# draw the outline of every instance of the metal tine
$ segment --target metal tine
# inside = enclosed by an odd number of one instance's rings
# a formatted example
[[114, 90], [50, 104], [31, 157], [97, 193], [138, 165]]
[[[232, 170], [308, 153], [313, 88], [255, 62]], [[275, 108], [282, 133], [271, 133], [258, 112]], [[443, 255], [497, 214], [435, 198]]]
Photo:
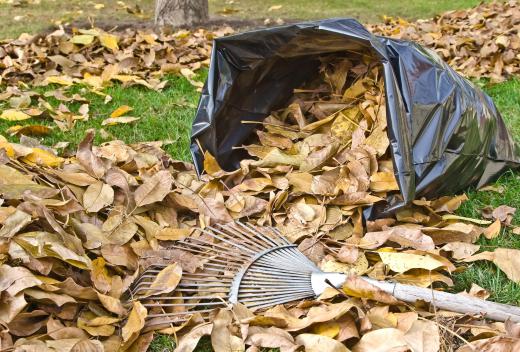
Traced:
[[279, 260], [282, 259], [286, 261], [289, 261], [294, 264], [298, 266], [300, 270], [302, 269], [300, 265], [303, 265], [314, 271], [319, 269], [311, 261], [304, 257], [306, 259], [304, 260], [300, 257], [295, 255], [288, 249], [283, 249], [269, 253], [268, 253], [261, 258], [262, 259], [275, 258]]
[[269, 229], [276, 235], [280, 238], [287, 244], [289, 245], [292, 244], [292, 243], [288, 241], [285, 237], [286, 236], [283, 236], [279, 230], [272, 226], [270, 226], [265, 228]]
[[293, 281], [298, 280], [307, 280], [310, 278], [306, 276], [300, 277], [296, 277], [292, 275], [281, 274], [279, 275], [267, 275], [269, 274], [263, 275], [259, 275], [259, 273], [247, 273], [243, 278], [243, 280], [268, 280], [272, 278], [276, 278], [285, 279]]
[[188, 281], [203, 282], [223, 282], [221, 281], [227, 282], [232, 281], [232, 279], [226, 278], [214, 278], [216, 279], [208, 278], [195, 278], [183, 277], [181, 281], [182, 282]]
[[181, 296], [177, 297], [173, 296], [156, 296], [156, 299], [167, 300], [193, 300], [197, 299], [204, 300], [213, 299], [211, 300], [217, 299], [217, 296]]
[[220, 284], [217, 282], [213, 284], [200, 284], [192, 283], [194, 284], [188, 283], [181, 283], [183, 282], [179, 283], [178, 287], [227, 287], [230, 285], [226, 284]]
[[260, 250], [265, 250], [273, 247], [269, 246], [266, 246], [266, 244], [259, 241], [256, 237], [250, 236], [248, 237], [235, 228], [228, 224], [224, 225], [222, 225], [223, 228], [240, 238], [250, 242], [250, 243], [254, 245]]
[[[259, 248], [253, 244], [249, 241], [249, 237], [245, 236], [242, 234], [231, 231], [227, 228], [220, 224], [220, 230], [215, 228], [210, 228], [214, 231], [220, 235], [230, 239], [234, 243], [237, 248], [241, 245], [246, 246], [251, 250], [255, 252], [255, 254], [259, 252]], [[261, 247], [260, 252], [270, 247], [265, 248]], [[230, 232], [228, 233], [224, 231]]]
[[226, 291], [213, 290], [203, 290], [184, 288], [179, 288], [174, 290], [178, 292], [195, 293], [203, 293], [201, 292], [212, 293], [216, 294], [221, 293], [228, 294], [229, 292], [229, 286]]
[[[243, 246], [236, 242], [227, 240], [227, 239], [220, 237], [214, 233], [206, 230], [205, 229], [201, 229], [200, 231], [214, 238], [226, 243], [230, 245], [251, 253], [252, 256], [256, 255], [256, 251], [254, 251], [250, 249]], [[213, 231], [217, 230], [211, 227], [209, 228]], [[229, 250], [229, 249], [230, 248], [226, 249]]]
[[[290, 286], [285, 285], [273, 284], [265, 283], [260, 286], [261, 285], [255, 285], [249, 284], [241, 285], [242, 288], [255, 288], [259, 289], [268, 288], [286, 288]], [[292, 285], [289, 287], [298, 288], [308, 288], [309, 286], [309, 284], [294, 284], [296, 285]]]
[[[188, 249], [182, 246], [174, 245], [172, 245], [167, 248], [175, 248], [183, 250], [192, 253], [197, 257], [201, 257], [197, 254], [201, 254], [207, 257], [207, 256], [224, 257], [228, 259], [234, 259], [232, 260], [243, 262], [245, 258], [238, 257], [233, 255], [229, 256], [229, 255], [225, 256], [223, 255], [228, 253], [226, 253], [217, 251], [213, 249], [209, 249], [209, 250], [213, 250], [216, 254], [208, 254], [208, 250], [204, 251], [198, 250], [199, 249], [190, 248]], [[194, 244], [191, 244], [194, 245], [199, 246], [205, 248], [207, 248], [204, 246]], [[203, 259], [207, 259], [205, 258], [203, 257]]]
[[[214, 310], [214, 307], [213, 309], [201, 310], [194, 310], [186, 312], [179, 312], [151, 314], [147, 316], [147, 319], [161, 317], [165, 317], [183, 315], [191, 315], [197, 313], [208, 313]], [[224, 307], [227, 306], [221, 302], [220, 304]]]
[[[241, 295], [245, 295], [249, 294], [254, 295], [259, 295], [258, 290], [256, 289], [244, 289], [239, 291], [239, 297], [241, 297]], [[262, 293], [272, 292], [279, 293], [281, 292], [282, 293], [289, 289], [288, 288], [284, 289], [274, 288], [264, 288], [263, 290], [262, 288]], [[295, 291], [302, 291], [299, 289]]]
[[[183, 243], [190, 246], [194, 246], [201, 247], [207, 250], [212, 250], [216, 252], [218, 251], [213, 247], [219, 248], [222, 252], [223, 253], [228, 253], [230, 249], [219, 244], [212, 243], [196, 238], [189, 238], [190, 242], [184, 241]], [[248, 258], [255, 255], [254, 251], [248, 250], [253, 254], [249, 255], [239, 252], [231, 252], [231, 255], [239, 258], [243, 257]], [[204, 244], [207, 246], [203, 246], [193, 243], [191, 243], [191, 241], [196, 241]], [[202, 230], [204, 233], [211, 234], [212, 237], [219, 238], [212, 234], [204, 230]]]
[[[276, 299], [291, 298], [295, 296], [300, 296], [308, 294], [310, 294], [314, 295], [314, 293], [312, 290], [308, 290], [300, 293], [296, 295], [289, 293], [290, 294], [271, 295], [269, 296]], [[243, 300], [242, 299], [242, 303], [248, 303], [255, 302], [266, 301], [266, 297], [250, 297], [252, 298], [247, 298]]]
[[253, 285], [256, 287], [262, 287], [262, 285], [266, 285], [273, 286], [273, 285], [287, 287], [289, 288], [299, 286], [309, 286], [311, 281], [309, 280], [298, 278], [300, 279], [292, 280], [288, 279], [282, 280], [267, 280], [269, 279], [261, 280], [246, 280], [241, 283], [241, 288], [247, 285]]
[[[183, 249], [192, 253], [200, 253], [206, 256], [211, 255], [209, 252], [212, 251], [216, 253], [217, 255], [222, 254], [230, 254], [228, 255], [242, 261], [247, 260], [252, 256], [245, 253], [237, 252], [230, 252], [228, 247], [223, 246], [219, 244], [215, 244], [200, 239], [194, 238], [190, 238], [190, 242], [183, 242], [183, 244], [187, 246], [183, 248]], [[201, 248], [206, 251], [200, 251], [194, 248]], [[198, 242], [203, 244], [199, 244], [192, 242]]]
[[304, 293], [297, 295], [289, 295], [285, 296], [275, 297], [275, 299], [264, 299], [260, 300], [258, 299], [244, 300], [241, 302], [249, 308], [257, 308], [255, 309], [263, 308], [262, 304], [267, 303], [267, 307], [271, 307], [277, 304], [285, 303], [297, 300], [304, 298], [313, 297], [314, 293], [310, 290], [308, 293]]
[[[254, 293], [240, 294], [239, 292], [238, 298], [258, 297], [262, 297], [266, 296], [271, 297], [276, 296], [279, 294], [275, 294], [264, 292], [260, 293]], [[294, 294], [298, 293], [309, 292], [309, 291], [308, 287], [306, 290], [293, 290], [277, 291], [277, 293], [282, 294]]]
[[236, 224], [255, 236], [259, 237], [267, 243], [272, 247], [273, 245], [277, 247], [285, 244], [281, 244], [265, 235], [262, 233], [247, 225], [240, 222], [235, 222]]
[[300, 271], [306, 267], [303, 263], [296, 263], [293, 261], [282, 256], [280, 257], [274, 256], [267, 257], [268, 255], [267, 253], [266, 255], [256, 261], [254, 265], [256, 265], [256, 263], [271, 266], [279, 266], [284, 268], [287, 269], [292, 268], [290, 269]]
[[201, 303], [197, 302], [198, 303], [147, 303], [143, 304], [143, 306], [148, 307], [174, 307], [193, 306], [207, 306], [218, 305], [222, 305], [222, 302], [205, 302]]
[[273, 267], [267, 266], [260, 264], [254, 264], [256, 265], [250, 267], [249, 271], [256, 272], [265, 272], [265, 270], [272, 273], [278, 272], [287, 274], [291, 274], [297, 276], [307, 276], [311, 273], [294, 273], [293, 271], [284, 269], [285, 268], [278, 268], [274, 269]]
[[276, 277], [270, 278], [250, 278], [246, 277], [242, 279], [241, 283], [249, 283], [260, 282], [260, 283], [267, 282], [282, 282], [288, 284], [296, 282], [309, 282], [309, 280], [305, 280], [305, 278], [299, 278], [295, 280], [290, 278], [280, 278]]
[[[245, 227], [245, 225], [240, 222], [236, 221], [230, 225], [235, 231], [252, 240], [253, 240], [263, 246], [266, 246], [266, 249], [278, 247], [280, 246], [280, 244], [260, 232], [254, 232], [251, 228]], [[245, 229], [247, 232], [243, 233]], [[250, 236], [245, 236], [248, 234]]]
[[[189, 273], [182, 276], [183, 278], [188, 277], [195, 276], [200, 277], [206, 277], [209, 275], [202, 273]], [[227, 278], [232, 279], [235, 277], [231, 275], [221, 275], [222, 278]]]

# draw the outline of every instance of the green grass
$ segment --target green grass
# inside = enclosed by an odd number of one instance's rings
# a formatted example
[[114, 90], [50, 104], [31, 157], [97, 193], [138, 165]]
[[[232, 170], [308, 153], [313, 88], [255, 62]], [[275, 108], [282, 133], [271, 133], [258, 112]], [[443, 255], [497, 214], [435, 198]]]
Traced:
[[[86, 121], [78, 121], [76, 125], [71, 131], [61, 132], [50, 118], [34, 118], [22, 121], [0, 121], [0, 133], [15, 125], [44, 124], [54, 128], [51, 134], [43, 138], [42, 142], [47, 145], [53, 145], [58, 142], [63, 141], [71, 142], [69, 148], [74, 150], [84, 136], [87, 129], [94, 128], [98, 130], [103, 129], [111, 135], [110, 139], [121, 139], [127, 143], [163, 140], [172, 141], [165, 148], [175, 159], [189, 160], [189, 150], [191, 125], [199, 95], [194, 88], [184, 77], [168, 76], [168, 85], [161, 93], [143, 87], [135, 86], [124, 88], [118, 84], [106, 89], [104, 92], [112, 96], [113, 100], [105, 105], [103, 97], [89, 92], [86, 88], [72, 86], [70, 93], [79, 93], [90, 101], [90, 119]], [[128, 105], [134, 109], [125, 115], [140, 117], [139, 121], [129, 124], [123, 124], [111, 126], [101, 126], [102, 121], [109, 117], [110, 113], [121, 105]], [[81, 103], [64, 103], [72, 111], [77, 111]], [[61, 102], [52, 97], [46, 99], [56, 108]], [[35, 89], [41, 94], [56, 87], [49, 86]], [[100, 143], [104, 141], [101, 135], [98, 131], [95, 142]], [[17, 141], [19, 137], [7, 137], [12, 141]], [[7, 107], [7, 102], [3, 102], [0, 108]], [[200, 80], [205, 78], [204, 71]]]
[[[497, 302], [520, 305], [520, 285], [515, 283], [507, 278], [505, 274], [497, 268], [494, 264], [485, 261], [470, 263], [464, 272], [455, 275], [455, 284], [454, 291], [459, 292], [470, 288], [472, 283], [474, 283], [488, 290], [491, 294], [490, 299]], [[461, 215], [476, 218], [481, 217], [480, 210], [487, 206], [496, 207], [502, 205], [507, 205], [519, 209], [513, 219], [513, 224], [518, 224], [520, 221], [520, 177], [517, 173], [510, 171], [500, 177], [496, 184], [503, 187], [505, 191], [501, 194], [496, 192], [482, 192], [474, 191], [467, 192], [470, 200], [462, 205], [458, 212]], [[499, 247], [520, 249], [520, 236], [514, 234], [508, 229], [502, 228], [500, 235], [494, 239], [490, 240], [483, 237], [477, 243], [481, 245], [481, 251], [492, 251]]]
[[[464, 272], [456, 274], [454, 291], [458, 292], [470, 288], [472, 283], [475, 283], [491, 292], [490, 299], [501, 303], [520, 304], [520, 285], [511, 281], [493, 263], [480, 261], [470, 264]], [[476, 218], [481, 218], [480, 210], [487, 206], [496, 207], [502, 205], [507, 205], [519, 209], [513, 219], [513, 224], [520, 223], [520, 175], [511, 171], [500, 177], [496, 184], [504, 187], [504, 193], [471, 191], [467, 193], [470, 201], [465, 202], [458, 211], [460, 215]], [[498, 107], [516, 141], [520, 140], [520, 90], [520, 80], [514, 79], [503, 83], [489, 86], [483, 83], [483, 89], [491, 96]], [[492, 251], [498, 247], [513, 248], [520, 249], [520, 235], [514, 235], [511, 231], [502, 229], [501, 235], [491, 241], [482, 237], [479, 241], [482, 251]]]
[[[277, 0], [242, 0], [234, 1], [231, 5], [229, 0], [209, 0], [213, 12], [222, 11], [226, 9], [237, 10], [230, 16], [238, 16], [242, 18], [259, 19], [269, 18], [274, 19], [278, 18], [313, 19], [337, 17], [353, 17], [365, 22], [379, 22], [384, 15], [409, 19], [428, 18], [448, 10], [462, 9], [475, 6], [482, 1], [476, 0], [438, 0], [434, 1], [422, 0], [411, 1], [389, 0], [380, 1], [354, 0], [330, 0], [326, 1], [304, 0], [281, 1]], [[270, 6], [283, 5], [280, 9], [269, 11]]]
[[[455, 1], [445, 0], [419, 0], [406, 2], [398, 0], [373, 1], [361, 0], [329, 0], [325, 1], [307, 0], [293, 0], [289, 1], [273, 0], [209, 0], [210, 12], [213, 18], [250, 19], [312, 19], [336, 17], [353, 17], [365, 22], [375, 22], [380, 21], [383, 15], [413, 19], [431, 17], [444, 11], [471, 7], [478, 4], [480, 0], [459, 0]], [[23, 33], [37, 33], [45, 30], [56, 29], [58, 25], [66, 25], [79, 21], [83, 23], [91, 23], [110, 28], [134, 23], [145, 24], [151, 24], [153, 20], [154, 0], [124, 0], [124, 6], [118, 4], [118, 0], [94, 0], [90, 1], [74, 0], [0, 0], [0, 39], [7, 38], [14, 38]], [[126, 8], [136, 9], [136, 5], [141, 9], [142, 13], [129, 13]], [[272, 5], [282, 5], [281, 9], [268, 11]], [[105, 7], [95, 9], [100, 3]], [[228, 16], [222, 14], [232, 10]]]
[[173, 352], [176, 346], [174, 340], [168, 335], [159, 334], [155, 335], [153, 340], [149, 346], [148, 351], [149, 352]]

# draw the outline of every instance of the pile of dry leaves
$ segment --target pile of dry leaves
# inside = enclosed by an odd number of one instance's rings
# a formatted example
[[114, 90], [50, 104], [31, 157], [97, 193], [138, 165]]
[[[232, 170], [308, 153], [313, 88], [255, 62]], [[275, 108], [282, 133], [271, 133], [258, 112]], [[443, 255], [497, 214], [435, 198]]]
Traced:
[[475, 78], [488, 77], [493, 82], [499, 82], [520, 73], [520, 37], [518, 33], [520, 22], [520, 6], [516, 0], [508, 1], [494, 1], [490, 3], [484, 2], [476, 7], [465, 10], [449, 11], [430, 19], [411, 22], [401, 19], [387, 18], [384, 24], [375, 24], [369, 27], [376, 34], [415, 41], [435, 50], [450, 66], [465, 76]]
[[[519, 250], [498, 249], [491, 253], [474, 254], [481, 248], [474, 242], [481, 236], [498, 237], [502, 225], [510, 225], [512, 208], [498, 208], [489, 213], [495, 222], [459, 217], [453, 213], [467, 197], [445, 197], [435, 200], [419, 199], [390, 218], [362, 223], [362, 210], [398, 190], [387, 145], [384, 87], [379, 67], [336, 57], [322, 57], [321, 77], [296, 92], [288, 107], [269, 116], [257, 132], [257, 142], [243, 147], [252, 155], [234, 172], [223, 171], [208, 152], [205, 156], [205, 174], [198, 180], [191, 164], [171, 160], [160, 148], [160, 142], [127, 145], [118, 140], [93, 147], [93, 131], [88, 134], [73, 157], [65, 157], [25, 136], [18, 144], [0, 140], [0, 351], [99, 351], [146, 350], [154, 334], [143, 330], [147, 311], [140, 302], [128, 300], [125, 293], [143, 269], [154, 263], [172, 261], [171, 241], [189, 236], [195, 226], [229, 222], [236, 219], [275, 226], [324, 271], [342, 272], [427, 287], [446, 288], [453, 284], [449, 274], [476, 260], [492, 260], [511, 280], [520, 281], [520, 267], [514, 264], [520, 257]], [[351, 299], [332, 291], [315, 300], [274, 307], [264, 312], [251, 312], [241, 305], [215, 312], [209, 323], [193, 319], [184, 324], [162, 330], [178, 339], [178, 351], [193, 351], [201, 337], [210, 334], [214, 351], [259, 351], [261, 347], [278, 347], [282, 351], [432, 351], [447, 350], [510, 351], [518, 349], [519, 327], [512, 323], [494, 323], [483, 319], [438, 310], [419, 303], [413, 307], [404, 304], [353, 277], [343, 290]], [[188, 257], [176, 259], [181, 267], [198, 267], [204, 263], [190, 263]], [[486, 291], [475, 286], [467, 294], [487, 298]]]
[[[169, 34], [129, 29], [123, 32], [109, 33], [97, 28], [85, 30], [77, 29], [71, 34], [61, 29], [47, 35], [34, 35], [22, 34], [18, 39], [0, 44], [0, 84], [7, 86], [0, 94], [0, 102], [7, 101], [9, 106], [0, 113], [0, 118], [9, 121], [22, 121], [35, 117], [52, 119], [60, 130], [69, 131], [77, 121], [85, 121], [89, 119], [89, 100], [80, 94], [70, 92], [68, 88], [78, 85], [86, 88], [91, 92], [103, 96], [106, 103], [112, 98], [102, 91], [116, 82], [124, 86], [139, 85], [160, 91], [168, 82], [162, 78], [168, 73], [181, 74], [197, 87], [202, 87], [202, 82], [193, 80], [196, 70], [208, 65], [212, 39], [233, 32], [232, 28], [226, 27], [215, 31], [200, 29], [191, 32], [184, 30]], [[38, 125], [26, 125], [21, 132], [22, 125], [7, 132], [11, 134], [44, 135], [50, 132], [49, 127]], [[56, 83], [60, 88], [41, 94], [30, 89], [35, 86], [43, 86]], [[107, 124], [126, 123], [129, 120], [115, 115]], [[53, 108], [47, 100], [50, 96], [62, 102], [59, 108]], [[76, 111], [72, 111], [66, 106], [77, 102], [82, 106]]]

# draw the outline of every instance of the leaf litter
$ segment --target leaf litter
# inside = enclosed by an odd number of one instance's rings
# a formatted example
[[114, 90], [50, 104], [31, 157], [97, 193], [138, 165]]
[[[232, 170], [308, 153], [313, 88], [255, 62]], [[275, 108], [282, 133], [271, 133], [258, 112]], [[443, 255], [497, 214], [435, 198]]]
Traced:
[[[31, 138], [22, 136], [18, 144], [0, 140], [0, 274], [0, 347], [5, 350], [94, 351], [146, 350], [152, 335], [143, 328], [146, 317], [157, 312], [128, 297], [127, 289], [150, 264], [168, 263], [151, 286], [167, 295], [180, 294], [174, 291], [184, 272], [201, 272], [205, 263], [179, 250], [171, 250], [171, 242], [193, 234], [194, 228], [241, 219], [260, 225], [273, 225], [323, 270], [351, 274], [341, 290], [327, 290], [318, 298], [253, 313], [239, 303], [228, 310], [215, 310], [207, 323], [195, 314], [187, 323], [160, 329], [178, 339], [178, 351], [193, 351], [202, 336], [210, 336], [215, 351], [254, 351], [264, 347], [290, 351], [416, 351], [465, 350], [478, 345], [481, 351], [511, 351], [518, 347], [518, 326], [512, 323], [492, 323], [483, 317], [444, 312], [418, 302], [415, 307], [407, 306], [361, 279], [360, 275], [441, 290], [450, 289], [452, 272], [463, 270], [471, 261], [488, 260], [496, 264], [513, 281], [520, 282], [517, 250], [501, 249], [476, 254], [480, 247], [474, 244], [482, 235], [491, 238], [501, 235], [501, 226], [510, 226], [513, 209], [504, 207], [488, 211], [494, 223], [453, 215], [457, 208], [468, 198], [464, 195], [433, 200], [419, 199], [387, 218], [363, 222], [362, 210], [398, 192], [386, 132], [386, 113], [383, 82], [380, 66], [335, 55], [322, 57], [319, 76], [293, 95], [286, 108], [275, 111], [262, 122], [250, 142], [242, 147], [250, 154], [236, 171], [223, 171], [211, 154], [205, 152], [204, 173], [199, 180], [192, 164], [173, 160], [161, 149], [162, 142], [145, 142], [128, 145], [117, 140], [93, 146], [94, 131], [89, 131], [74, 156], [65, 156]], [[112, 114], [118, 119], [131, 109], [123, 106]], [[467, 292], [485, 298], [480, 289]]]

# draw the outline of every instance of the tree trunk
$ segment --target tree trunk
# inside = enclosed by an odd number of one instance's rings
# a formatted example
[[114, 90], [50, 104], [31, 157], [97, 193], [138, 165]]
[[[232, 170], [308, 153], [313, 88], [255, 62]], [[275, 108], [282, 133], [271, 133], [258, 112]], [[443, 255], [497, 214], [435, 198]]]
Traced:
[[155, 26], [162, 26], [168, 25], [173, 26], [179, 26], [190, 25], [206, 21], [209, 17], [208, 10], [208, 0], [156, 0], [155, 17]]

